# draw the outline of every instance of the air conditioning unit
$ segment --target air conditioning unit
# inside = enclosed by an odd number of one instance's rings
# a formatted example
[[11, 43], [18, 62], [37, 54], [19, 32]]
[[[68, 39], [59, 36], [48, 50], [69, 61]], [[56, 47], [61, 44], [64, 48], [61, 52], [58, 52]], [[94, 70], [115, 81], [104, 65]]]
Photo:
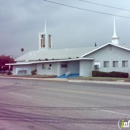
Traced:
[[94, 69], [99, 69], [99, 65], [94, 65]]

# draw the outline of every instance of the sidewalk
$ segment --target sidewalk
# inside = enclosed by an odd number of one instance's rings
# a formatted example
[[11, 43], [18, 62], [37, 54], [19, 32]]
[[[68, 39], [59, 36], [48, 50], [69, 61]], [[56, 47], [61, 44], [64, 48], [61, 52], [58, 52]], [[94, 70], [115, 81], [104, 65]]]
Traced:
[[92, 80], [94, 81], [86, 80], [74, 80], [70, 79], [72, 80], [68, 80], [68, 82], [82, 83], [91, 83], [104, 84], [111, 84], [115, 85], [113, 84], [118, 85], [129, 85], [130, 87], [130, 82], [116, 81], [96, 81]]
[[51, 81], [62, 81], [66, 82], [81, 83], [90, 83], [105, 84], [111, 84], [115, 85], [113, 84], [120, 85], [129, 85], [130, 87], [130, 82], [125, 82], [121, 80], [119, 81], [96, 81], [92, 80], [94, 81], [88, 80], [83, 80], [73, 79], [59, 78], [37, 78], [23, 77], [14, 77], [0, 76], [0, 78], [4, 78], [17, 79], [26, 79], [31, 80], [32, 79], [36, 80]]

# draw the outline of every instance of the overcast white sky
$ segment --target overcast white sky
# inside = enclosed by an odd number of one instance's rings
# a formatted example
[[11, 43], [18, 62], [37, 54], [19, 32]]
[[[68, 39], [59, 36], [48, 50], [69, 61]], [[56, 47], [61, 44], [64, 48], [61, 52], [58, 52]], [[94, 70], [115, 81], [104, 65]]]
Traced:
[[[25, 53], [34, 50], [38, 50], [38, 33], [44, 31], [44, 22], [46, 19], [47, 25], [47, 32], [52, 33], [53, 47], [54, 49], [65, 48], [86, 47], [89, 46], [94, 46], [95, 42], [96, 42], [98, 46], [105, 44], [110, 41], [113, 34], [113, 16], [106, 15], [90, 12], [80, 10], [66, 7], [49, 3], [42, 0], [0, 0], [0, 55], [2, 54], [9, 55], [13, 55], [15, 58], [21, 55], [21, 48], [25, 49]], [[50, 1], [58, 2], [70, 5], [97, 11], [130, 17], [130, 11], [126, 11], [109, 8], [95, 5], [79, 1], [80, 0], [52, 0]], [[120, 44], [126, 43], [130, 43], [130, 19], [126, 18], [116, 17], [116, 22], [117, 34], [120, 38]], [[116, 7], [128, 9], [130, 8], [130, 0], [108, 0], [110, 1], [102, 0], [87, 0], [89, 1]]]

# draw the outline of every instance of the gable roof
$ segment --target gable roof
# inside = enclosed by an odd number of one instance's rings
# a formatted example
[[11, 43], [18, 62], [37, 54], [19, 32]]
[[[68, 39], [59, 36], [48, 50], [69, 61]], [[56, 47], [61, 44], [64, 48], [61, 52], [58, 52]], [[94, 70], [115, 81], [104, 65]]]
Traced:
[[99, 47], [91, 47], [77, 48], [61, 49], [55, 49], [45, 50], [31, 51], [23, 55], [16, 59], [14, 60], [18, 62], [23, 61], [23, 62], [26, 61], [38, 61], [47, 60], [45, 59], [50, 60], [57, 60], [68, 59], [83, 58], [88, 55], [101, 49], [109, 45], [111, 45], [125, 50], [130, 51], [130, 46], [125, 47], [125, 46], [116, 45], [112, 43], [108, 43], [104, 45]]
[[114, 43], [108, 43], [95, 49], [89, 52], [84, 54], [81, 56], [82, 58], [90, 54], [103, 48], [109, 45], [111, 45], [125, 50], [130, 51], [130, 48], [127, 48], [123, 46], [112, 44]]
[[16, 59], [14, 60], [17, 61], [30, 61], [43, 60], [47, 59], [50, 60], [55, 59], [53, 60], [62, 59], [70, 59], [68, 58], [73, 59], [74, 57], [74, 59], [79, 57], [80, 59], [81, 55], [82, 55], [86, 53], [90, 52], [96, 48], [98, 47], [85, 47], [83, 48], [73, 48], [65, 49], [61, 49], [53, 50], [55, 49], [45, 50], [31, 51], [23, 55]]

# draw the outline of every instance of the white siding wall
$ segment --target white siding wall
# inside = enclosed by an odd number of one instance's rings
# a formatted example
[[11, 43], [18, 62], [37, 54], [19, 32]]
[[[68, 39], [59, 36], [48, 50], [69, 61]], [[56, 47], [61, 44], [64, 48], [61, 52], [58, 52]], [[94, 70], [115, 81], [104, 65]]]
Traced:
[[[41, 64], [33, 65], [24, 65], [14, 66], [13, 69], [13, 74], [16, 75], [16, 68], [20, 68], [22, 71], [22, 69], [26, 69], [27, 70], [27, 74], [30, 75], [31, 75], [31, 71], [35, 69], [37, 69], [37, 74], [42, 75], [55, 75], [59, 76], [66, 73], [66, 72], [70, 72], [72, 74], [78, 74], [79, 72], [79, 61], [70, 61], [72, 62], [67, 62], [67, 68], [62, 68], [61, 65], [62, 62], [54, 63], [43, 63], [44, 64], [44, 68], [42, 68], [42, 63]], [[51, 68], [49, 65], [51, 64]], [[51, 69], [48, 68], [50, 67]]]
[[81, 60], [83, 61], [80, 61], [80, 76], [87, 77], [88, 76], [92, 76], [93, 64], [95, 62], [91, 61], [86, 60], [88, 61], [84, 60]]
[[[100, 62], [100, 67], [99, 71], [100, 71], [108, 72], [113, 71], [128, 72], [130, 76], [130, 52], [126, 50], [122, 49], [112, 46], [112, 51], [109, 50], [109, 46], [107, 46], [103, 48], [85, 57], [90, 58], [95, 58], [95, 62], [96, 61]], [[128, 60], [128, 67], [122, 67], [122, 61], [124, 60]], [[109, 67], [106, 67], [105, 69], [103, 62], [105, 61], [109, 61]], [[118, 61], [118, 67], [113, 67], [113, 61]]]
[[[42, 75], [46, 75], [44, 74], [49, 75], [57, 75], [57, 63], [43, 63], [44, 65], [44, 69], [42, 69], [42, 64], [37, 64], [37, 74]], [[51, 69], [49, 69], [49, 65], [51, 64]]]
[[18, 66], [13, 66], [13, 75], [17, 75], [17, 70], [25, 70], [26, 68], [27, 72], [27, 75], [31, 75], [31, 71], [35, 69], [37, 67], [34, 65], [16, 65]]
[[79, 74], [79, 61], [71, 61], [73, 62], [68, 62], [67, 72], [70, 72], [72, 74]]

